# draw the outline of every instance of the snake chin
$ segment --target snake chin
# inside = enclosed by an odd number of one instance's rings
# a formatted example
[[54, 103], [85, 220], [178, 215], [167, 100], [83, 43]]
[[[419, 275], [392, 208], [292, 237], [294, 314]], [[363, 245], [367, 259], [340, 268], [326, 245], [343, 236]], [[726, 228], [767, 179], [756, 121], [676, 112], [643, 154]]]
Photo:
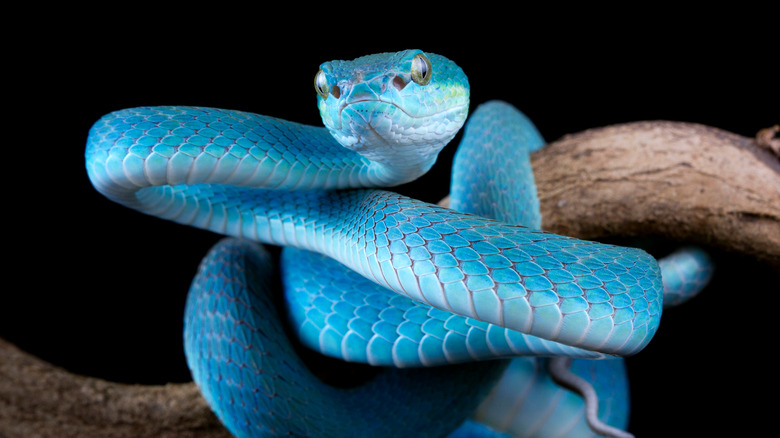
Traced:
[[435, 116], [417, 116], [404, 109], [402, 105], [380, 99], [364, 100], [345, 103], [338, 117], [338, 123], [329, 126], [329, 130], [341, 145], [357, 153], [372, 162], [384, 165], [391, 169], [403, 170], [413, 178], [425, 172], [433, 165], [439, 152], [454, 138], [467, 116], [468, 106], [453, 107]]

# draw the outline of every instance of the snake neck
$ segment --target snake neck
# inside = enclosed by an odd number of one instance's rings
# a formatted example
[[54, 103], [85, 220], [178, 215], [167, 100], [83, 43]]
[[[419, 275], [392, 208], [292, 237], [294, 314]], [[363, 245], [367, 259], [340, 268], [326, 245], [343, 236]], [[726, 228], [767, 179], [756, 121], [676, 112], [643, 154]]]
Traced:
[[390, 187], [410, 182], [415, 180], [430, 170], [436, 161], [438, 155], [428, 156], [413, 156], [396, 154], [392, 155], [384, 154], [380, 156], [372, 156], [371, 153], [362, 155], [370, 161], [369, 168], [369, 174], [375, 175], [378, 181], [380, 186]]

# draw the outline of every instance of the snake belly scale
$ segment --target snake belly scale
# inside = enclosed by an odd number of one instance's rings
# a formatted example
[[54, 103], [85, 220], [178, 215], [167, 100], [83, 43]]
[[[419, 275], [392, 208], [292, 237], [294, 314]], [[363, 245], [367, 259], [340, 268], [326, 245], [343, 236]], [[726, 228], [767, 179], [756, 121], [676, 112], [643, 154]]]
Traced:
[[[432, 166], [439, 152], [466, 123], [470, 86], [461, 68], [442, 56], [411, 50], [323, 64], [314, 81], [324, 129], [240, 111], [189, 107], [134, 108], [107, 114], [91, 128], [86, 151], [86, 169], [95, 188], [112, 200], [148, 214], [242, 239], [221, 244], [205, 259], [188, 301], [185, 341], [194, 378], [219, 417], [236, 436], [343, 436], [345, 427], [355, 436], [383, 436], [382, 417], [391, 417], [395, 428], [385, 436], [445, 436], [465, 420], [506, 366], [505, 361], [469, 362], [518, 355], [599, 358], [635, 354], [650, 341], [660, 321], [663, 287], [658, 263], [644, 251], [540, 232], [538, 213], [504, 218], [471, 207], [471, 181], [458, 185], [463, 205], [452, 210], [380, 189], [414, 180]], [[393, 368], [370, 390], [346, 391], [327, 389], [306, 374], [274, 325], [279, 320], [269, 303], [254, 305], [249, 301], [268, 292], [254, 273], [270, 266], [261, 250], [246, 241], [291, 247], [282, 271], [295, 272], [285, 280], [290, 289], [325, 288], [322, 298], [295, 295], [287, 301], [302, 303], [303, 314], [289, 314], [304, 343], [329, 355], [347, 354], [345, 359]], [[350, 283], [370, 286], [369, 298], [350, 295], [345, 301], [327, 301], [347, 293]], [[359, 407], [374, 409], [352, 416], [357, 425], [341, 418], [330, 422], [322, 419], [357, 412]], [[491, 104], [481, 113], [515, 111], [506, 104]], [[523, 182], [523, 191], [533, 198], [536, 189]], [[478, 134], [479, 125], [470, 123], [467, 129]], [[306, 398], [315, 394], [325, 397], [316, 401]], [[539, 142], [521, 154], [542, 146]]]

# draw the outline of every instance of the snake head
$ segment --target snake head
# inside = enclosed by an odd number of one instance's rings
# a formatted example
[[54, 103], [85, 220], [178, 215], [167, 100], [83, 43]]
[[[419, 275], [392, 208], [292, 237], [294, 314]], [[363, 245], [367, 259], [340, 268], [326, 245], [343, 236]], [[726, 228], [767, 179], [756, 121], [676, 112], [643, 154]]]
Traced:
[[323, 63], [315, 78], [319, 110], [325, 125], [340, 144], [361, 154], [370, 161], [398, 169], [405, 169], [411, 174], [419, 172], [413, 179], [430, 168], [440, 151], [456, 134], [467, 118], [469, 102], [469, 82], [461, 68], [445, 57], [416, 50], [406, 50], [401, 52], [370, 55], [347, 61], [334, 61]]

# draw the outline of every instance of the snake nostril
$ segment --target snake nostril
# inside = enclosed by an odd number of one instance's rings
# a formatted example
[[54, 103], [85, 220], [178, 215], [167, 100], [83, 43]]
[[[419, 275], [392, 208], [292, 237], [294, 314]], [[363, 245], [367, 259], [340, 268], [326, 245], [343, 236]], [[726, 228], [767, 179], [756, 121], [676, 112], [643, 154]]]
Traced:
[[340, 89], [337, 85], [333, 85], [331, 89], [331, 94], [335, 97], [333, 98], [339, 99], [341, 95], [341, 91]]
[[392, 81], [393, 86], [399, 91], [403, 90], [407, 84], [408, 83], [403, 77], [399, 76], [395, 76]]

